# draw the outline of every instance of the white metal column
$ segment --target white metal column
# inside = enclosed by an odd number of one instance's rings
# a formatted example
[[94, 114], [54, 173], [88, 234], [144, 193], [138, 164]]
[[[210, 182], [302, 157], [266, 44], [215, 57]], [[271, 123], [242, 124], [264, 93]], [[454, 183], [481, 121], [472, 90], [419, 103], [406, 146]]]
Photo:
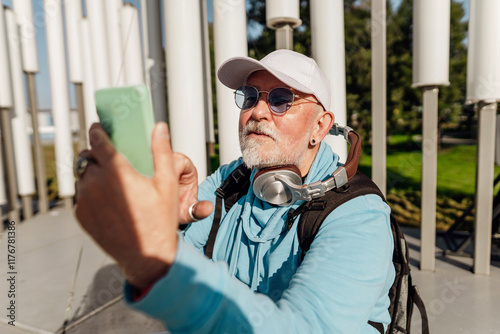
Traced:
[[147, 85], [151, 92], [154, 111], [156, 121], [167, 121], [167, 107], [164, 65], [164, 52], [161, 33], [161, 13], [159, 0], [141, 0], [141, 11], [143, 39], [144, 52], [145, 80]]
[[423, 116], [422, 157], [422, 171], [421, 230], [420, 269], [424, 270], [435, 271], [435, 265], [436, 220], [437, 179], [438, 131], [438, 98], [439, 88], [428, 87], [423, 89]]
[[270, 28], [276, 30], [276, 49], [284, 49], [293, 50], [293, 30], [302, 24], [300, 17], [300, 7], [299, 0], [266, 0], [266, 25]]
[[[121, 10], [124, 5], [123, 0], [105, 0], [103, 2], [104, 6], [106, 30], [101, 33], [107, 33], [107, 52], [110, 75], [110, 82], [111, 86], [123, 86], [125, 82], [123, 66], [124, 66], [124, 58], [126, 56], [122, 42], [121, 25]], [[140, 67], [140, 62], [135, 65]]]
[[81, 2], [80, 0], [66, 0], [64, 10], [65, 8], [65, 18], [66, 38], [68, 57], [69, 80], [74, 84], [77, 100], [77, 106], [79, 118], [79, 150], [87, 149], [87, 137], [84, 102], [82, 97], [83, 93], [83, 76], [82, 65], [83, 61], [82, 56], [83, 51], [81, 47], [80, 32], [80, 22], [83, 18]]
[[387, 92], [386, 79], [386, 0], [372, 0], [371, 11], [371, 39], [372, 51], [371, 55], [372, 63], [372, 179], [380, 189], [385, 196], [386, 192], [386, 185], [387, 181], [386, 172], [386, 157], [387, 153], [386, 128], [387, 117], [386, 106], [386, 96]]
[[92, 63], [93, 51], [93, 47], [91, 41], [90, 24], [87, 18], [80, 20], [80, 38], [82, 49], [83, 84], [84, 103], [85, 117], [85, 125], [87, 133], [92, 123], [99, 121], [95, 106], [95, 98], [94, 93], [95, 89], [94, 68]]
[[[312, 55], [329, 79], [331, 86], [331, 106], [324, 106], [334, 113], [335, 117], [335, 122], [343, 126], [347, 125], [346, 106], [346, 90], [345, 57], [344, 22], [344, 8], [343, 1], [339, 0], [311, 0], [310, 4], [311, 22]], [[340, 157], [340, 162], [345, 162], [347, 155], [347, 144], [344, 138], [340, 136], [328, 136], [324, 139]]]
[[[21, 42], [22, 66], [26, 76], [31, 115], [33, 135], [33, 153], [34, 157], [38, 196], [38, 209], [40, 213], [48, 212], [49, 206], [46, 182], [45, 163], [44, 165], [43, 151], [38, 128], [38, 109], [36, 93], [35, 75], [39, 72], [38, 60], [37, 55], [36, 30], [34, 24], [34, 17], [32, 0], [19, 0], [13, 2], [14, 10], [19, 29], [19, 33], [22, 37]], [[27, 206], [31, 206], [31, 203], [25, 200]]]
[[52, 107], [55, 129], [55, 148], [59, 196], [64, 199], [65, 205], [68, 208], [72, 207], [72, 199], [75, 194], [75, 181], [73, 173], [74, 150], [73, 145], [70, 122], [70, 108], [68, 92], [68, 85], [65, 56], [65, 51], [63, 33], [63, 20], [61, 4], [59, 0], [44, 0], [44, 5], [47, 40], [47, 49], [51, 87]]
[[164, 5], [164, 14], [166, 45], [166, 59], [168, 84], [169, 124], [172, 140], [173, 149], [186, 155], [192, 160], [198, 171], [198, 178], [200, 182], [207, 177], [207, 169], [205, 139], [205, 115], [203, 99], [204, 84], [203, 77], [203, 59], [201, 37], [200, 4], [198, 0], [165, 0]]
[[[12, 138], [10, 123], [10, 112], [13, 106], [11, 85], [10, 78], [10, 65], [8, 51], [7, 36], [5, 26], [4, 6], [0, 4], [0, 124], [2, 135], [2, 139], [1, 143], [2, 149], [2, 162], [5, 174], [0, 174], [0, 182], [4, 191], [7, 186], [7, 194], [1, 193], [2, 200], [1, 205], [7, 202], [8, 218], [11, 221], [19, 221], [19, 216], [17, 202], [17, 187]], [[9, 198], [5, 198], [6, 194]]]
[[36, 193], [34, 167], [33, 163], [31, 142], [27, 130], [27, 108], [22, 65], [21, 46], [19, 42], [22, 38], [18, 35], [19, 30], [14, 12], [6, 7], [5, 12], [9, 55], [10, 59], [11, 81], [13, 93], [13, 108], [11, 112], [11, 121], [14, 149], [18, 192], [22, 199], [23, 213], [26, 220], [33, 215], [32, 201], [33, 195]]
[[478, 109], [479, 122], [477, 152], [476, 189], [476, 196], [475, 200], [476, 204], [474, 235], [474, 273], [479, 274], [490, 275], [490, 269], [491, 248], [492, 228], [493, 194], [494, 170], [494, 161], [496, 118], [497, 103], [480, 103]]
[[90, 32], [92, 47], [92, 58], [94, 77], [94, 83], [95, 89], [108, 88], [111, 84], [111, 74], [109, 63], [108, 52], [107, 29], [105, 19], [104, 2], [100, 0], [86, 0], [87, 18], [90, 28]]
[[[207, 1], [203, 0], [200, 0], [202, 31], [203, 56], [204, 78], [204, 101], [206, 113], [205, 117], [207, 153], [210, 156], [215, 154], [215, 135], [213, 107], [212, 92], [212, 83], [210, 51], [209, 26], [208, 21], [208, 14]], [[210, 159], [207, 160], [207, 168], [210, 172], [211, 167], [210, 164]]]
[[436, 216], [437, 182], [438, 134], [438, 86], [449, 85], [449, 51], [450, 29], [450, 0], [444, 0], [437, 2], [433, 0], [415, 0], [413, 8], [413, 82], [412, 87], [422, 88], [423, 94], [422, 176], [421, 217], [421, 236], [420, 269], [431, 271], [435, 271]]
[[493, 192], [494, 172], [494, 150], [496, 111], [497, 103], [500, 99], [500, 22], [497, 17], [500, 12], [500, 1], [492, 0], [484, 0], [480, 1], [471, 1], [470, 6], [468, 56], [467, 59], [467, 102], [472, 103], [479, 102], [478, 110], [479, 120], [477, 152], [476, 189], [476, 204], [474, 250], [474, 273], [479, 274], [489, 275], [490, 271], [492, 224]]
[[139, 20], [139, 14], [137, 9], [131, 3], [126, 3], [120, 10], [120, 20], [121, 22], [120, 27], [123, 50], [123, 61], [124, 81], [126, 85], [133, 85], [144, 84], [144, 67], [142, 61], [140, 33]]
[[[218, 69], [223, 62], [232, 57], [243, 56], [247, 56], [248, 50], [247, 45], [245, 0], [213, 0], [213, 10], [214, 20], [213, 24], [215, 49], [215, 68]], [[233, 91], [225, 86], [217, 80], [216, 86], [217, 96], [218, 120], [219, 148], [220, 164], [225, 164], [241, 156], [238, 133], [238, 123], [240, 110], [235, 106]]]

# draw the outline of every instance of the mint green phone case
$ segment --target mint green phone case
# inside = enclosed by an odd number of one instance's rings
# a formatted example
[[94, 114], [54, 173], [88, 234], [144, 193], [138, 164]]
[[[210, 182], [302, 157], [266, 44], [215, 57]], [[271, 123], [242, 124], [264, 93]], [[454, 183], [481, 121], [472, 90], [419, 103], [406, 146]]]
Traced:
[[151, 137], [152, 131], [155, 123], [150, 93], [148, 89], [145, 85], [101, 89], [96, 91], [95, 96], [97, 111], [101, 124], [114, 144], [117, 150], [123, 154], [137, 171], [146, 176], [152, 176], [154, 171], [152, 155], [150, 147]]

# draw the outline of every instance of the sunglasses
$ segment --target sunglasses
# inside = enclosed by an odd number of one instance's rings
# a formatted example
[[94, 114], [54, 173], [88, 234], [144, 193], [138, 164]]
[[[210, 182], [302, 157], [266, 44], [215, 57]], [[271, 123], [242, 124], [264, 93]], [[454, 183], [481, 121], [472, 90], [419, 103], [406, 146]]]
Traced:
[[[275, 88], [270, 91], [259, 91], [256, 87], [250, 86], [242, 86], [235, 90], [234, 95], [236, 105], [243, 110], [250, 109], [258, 103], [261, 93], [267, 93], [267, 102], [272, 112], [278, 115], [283, 115], [292, 106], [295, 97], [300, 97], [299, 95], [295, 94], [291, 89], [282, 87]], [[311, 102], [318, 103], [317, 101], [304, 99]]]

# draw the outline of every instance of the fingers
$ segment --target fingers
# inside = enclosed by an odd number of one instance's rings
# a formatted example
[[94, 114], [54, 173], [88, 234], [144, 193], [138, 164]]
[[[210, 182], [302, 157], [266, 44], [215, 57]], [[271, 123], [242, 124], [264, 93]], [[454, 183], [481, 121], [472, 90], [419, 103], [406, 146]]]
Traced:
[[170, 135], [168, 127], [165, 122], [160, 122], [156, 124], [153, 130], [151, 145], [154, 167], [154, 178], [161, 179], [167, 179], [172, 176], [172, 158], [173, 154], [171, 145], [170, 140]]
[[198, 185], [197, 171], [194, 165], [190, 159], [182, 153], [174, 152], [174, 163], [176, 171], [176, 175], [178, 176], [180, 184], [187, 184], [194, 183]]
[[212, 212], [214, 208], [213, 209], [213, 204], [209, 201], [202, 201], [195, 203], [192, 209], [192, 215], [196, 220], [200, 220], [209, 216]]
[[99, 123], [93, 123], [89, 131], [89, 141], [92, 148], [93, 156], [99, 164], [103, 165], [106, 164], [117, 151], [102, 127]]

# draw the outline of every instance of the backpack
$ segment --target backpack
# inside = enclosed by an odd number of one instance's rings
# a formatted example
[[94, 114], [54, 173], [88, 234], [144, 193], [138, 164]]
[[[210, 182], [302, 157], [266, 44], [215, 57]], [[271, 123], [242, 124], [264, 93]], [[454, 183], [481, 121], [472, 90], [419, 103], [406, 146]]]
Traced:
[[[390, 214], [390, 222], [394, 241], [393, 262], [395, 269], [395, 280], [389, 291], [390, 306], [389, 311], [391, 321], [385, 334], [409, 334], [413, 309], [413, 305], [417, 305], [422, 319], [422, 334], [429, 334], [428, 319], [424, 304], [419, 294], [416, 286], [412, 284], [412, 280], [409, 262], [409, 249], [405, 238], [394, 216]], [[385, 202], [385, 198], [377, 186], [364, 174], [357, 172], [344, 187], [326, 192], [324, 196], [304, 203], [295, 209], [290, 209], [287, 214], [287, 228], [290, 230], [296, 217], [300, 215], [299, 223], [297, 228], [299, 244], [302, 251], [302, 259], [309, 249], [324, 219], [339, 206], [356, 197], [371, 194], [379, 195]], [[227, 212], [241, 197], [247, 193], [250, 185], [250, 178], [251, 170], [242, 164], [232, 172], [217, 190], [216, 205], [213, 222], [205, 250], [205, 256], [212, 258], [213, 249], [222, 214], [222, 202], [224, 198], [224, 208]], [[370, 321], [368, 322], [382, 334], [384, 334], [383, 324]]]

